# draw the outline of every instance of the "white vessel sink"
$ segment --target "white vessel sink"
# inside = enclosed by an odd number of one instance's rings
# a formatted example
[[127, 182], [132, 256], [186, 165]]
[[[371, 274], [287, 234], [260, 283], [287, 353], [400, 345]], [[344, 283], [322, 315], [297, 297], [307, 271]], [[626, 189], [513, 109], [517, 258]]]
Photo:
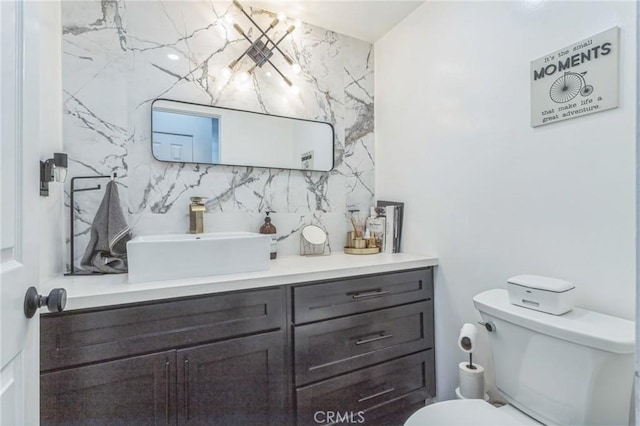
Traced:
[[135, 237], [127, 243], [128, 263], [128, 278], [130, 284], [145, 282], [209, 276], [214, 275], [249, 272], [269, 269], [271, 236], [247, 232], [221, 232], [219, 233], [187, 234], [177, 234], [142, 236]]

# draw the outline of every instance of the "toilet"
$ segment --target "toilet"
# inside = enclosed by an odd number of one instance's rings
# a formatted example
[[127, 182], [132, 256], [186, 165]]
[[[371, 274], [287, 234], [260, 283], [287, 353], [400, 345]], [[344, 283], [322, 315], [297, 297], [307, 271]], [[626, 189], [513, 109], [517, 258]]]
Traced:
[[488, 334], [494, 362], [496, 386], [508, 404], [499, 408], [479, 399], [444, 401], [421, 408], [406, 421], [405, 426], [456, 425], [517, 425], [534, 424], [557, 425], [629, 425], [634, 370], [635, 322], [577, 308], [562, 315], [554, 315], [511, 304], [506, 289], [493, 289], [476, 295], [473, 300], [485, 323], [493, 326]]

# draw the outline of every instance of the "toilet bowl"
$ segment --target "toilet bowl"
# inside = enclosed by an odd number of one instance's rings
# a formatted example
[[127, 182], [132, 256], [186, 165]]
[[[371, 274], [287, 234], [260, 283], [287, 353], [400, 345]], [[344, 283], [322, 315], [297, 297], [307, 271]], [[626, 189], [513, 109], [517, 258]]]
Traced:
[[511, 406], [507, 405], [498, 408], [483, 400], [477, 399], [467, 399], [465, 400], [454, 400], [441, 402], [429, 405], [417, 411], [405, 422], [405, 426], [452, 426], [475, 425], [481, 426], [534, 425], [542, 425], [530, 417]]

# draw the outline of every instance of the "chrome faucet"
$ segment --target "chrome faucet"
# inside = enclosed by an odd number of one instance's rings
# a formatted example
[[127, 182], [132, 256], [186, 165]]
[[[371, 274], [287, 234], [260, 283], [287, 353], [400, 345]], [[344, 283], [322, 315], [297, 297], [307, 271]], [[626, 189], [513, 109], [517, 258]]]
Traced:
[[202, 201], [203, 197], [190, 197], [191, 203], [189, 206], [189, 215], [190, 221], [189, 232], [198, 234], [199, 233], [203, 233], [203, 213], [205, 212], [206, 208]]

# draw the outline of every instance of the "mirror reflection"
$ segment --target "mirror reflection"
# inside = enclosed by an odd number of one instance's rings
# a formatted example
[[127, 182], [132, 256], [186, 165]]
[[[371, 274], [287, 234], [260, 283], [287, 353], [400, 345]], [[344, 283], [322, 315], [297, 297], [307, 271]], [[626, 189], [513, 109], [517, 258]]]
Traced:
[[317, 171], [329, 171], [333, 168], [334, 158], [334, 131], [330, 123], [298, 119], [224, 108], [161, 99], [157, 99], [152, 104], [152, 151], [154, 158], [160, 161], [190, 163], [246, 166]]

